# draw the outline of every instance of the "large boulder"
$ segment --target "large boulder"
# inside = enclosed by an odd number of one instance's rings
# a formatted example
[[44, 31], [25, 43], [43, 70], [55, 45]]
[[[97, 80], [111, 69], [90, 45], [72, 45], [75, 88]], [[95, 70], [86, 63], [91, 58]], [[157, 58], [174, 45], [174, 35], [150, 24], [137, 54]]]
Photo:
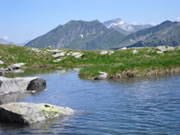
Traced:
[[21, 78], [23, 77], [12, 78], [8, 78], [0, 76], [0, 83], [1, 81], [0, 90], [0, 95], [2, 95], [11, 93], [20, 92], [33, 91], [37, 91], [42, 90], [46, 88], [46, 81], [44, 79], [36, 77], [27, 77]]
[[60, 117], [72, 115], [76, 112], [70, 108], [66, 107], [61, 107], [53, 105], [47, 104], [41, 104], [27, 103], [21, 102], [23, 103], [12, 103], [1, 105], [0, 106], [0, 122], [5, 123], [14, 123], [18, 124], [29, 125], [35, 123], [44, 121], [55, 118]]

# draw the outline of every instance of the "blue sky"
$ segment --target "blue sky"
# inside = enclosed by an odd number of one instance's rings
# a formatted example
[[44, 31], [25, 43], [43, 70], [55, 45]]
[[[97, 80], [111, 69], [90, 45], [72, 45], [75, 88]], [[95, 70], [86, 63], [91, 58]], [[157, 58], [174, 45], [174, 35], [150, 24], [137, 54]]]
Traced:
[[180, 0], [0, 0], [0, 34], [0, 38], [4, 38], [18, 43], [30, 40], [45, 33], [61, 24], [63, 24], [71, 20], [86, 20], [88, 21], [97, 19], [102, 22], [108, 20], [116, 18], [121, 18], [125, 21], [129, 23], [145, 24], [154, 23], [159, 23], [166, 20], [173, 20], [171, 21], [180, 20]]

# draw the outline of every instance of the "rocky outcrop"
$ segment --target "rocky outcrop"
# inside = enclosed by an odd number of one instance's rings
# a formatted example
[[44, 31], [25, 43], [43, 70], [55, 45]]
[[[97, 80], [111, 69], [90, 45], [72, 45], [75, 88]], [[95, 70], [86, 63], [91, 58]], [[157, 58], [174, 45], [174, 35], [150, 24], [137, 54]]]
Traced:
[[16, 78], [12, 78], [0, 77], [0, 83], [1, 81], [0, 90], [0, 95], [1, 95], [17, 92], [33, 91], [37, 91], [42, 90], [46, 88], [46, 81], [44, 79], [36, 77], [28, 77], [22, 78], [18, 77]]
[[61, 107], [53, 105], [47, 104], [43, 104], [25, 103], [10, 103], [8, 104], [0, 105], [0, 122], [5, 123], [12, 123], [25, 125], [29, 125], [34, 123], [41, 122], [51, 119], [66, 116], [72, 115], [76, 112], [70, 108], [65, 107]]

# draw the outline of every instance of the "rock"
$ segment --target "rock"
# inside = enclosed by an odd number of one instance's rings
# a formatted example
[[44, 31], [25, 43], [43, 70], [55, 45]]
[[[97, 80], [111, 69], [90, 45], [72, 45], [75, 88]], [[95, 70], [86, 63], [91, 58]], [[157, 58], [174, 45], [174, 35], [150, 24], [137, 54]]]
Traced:
[[123, 47], [119, 50], [126, 50], [127, 48], [128, 47]]
[[28, 90], [32, 91], [37, 90], [35, 91], [40, 91], [46, 88], [46, 81], [45, 80], [41, 78], [36, 78], [38, 79], [35, 79], [31, 81], [30, 82], [28, 85], [27, 90], [30, 91]]
[[103, 55], [108, 54], [108, 51], [102, 51], [101, 50], [100, 55]]
[[31, 48], [31, 50], [38, 53], [41, 52], [39, 49], [35, 48]]
[[158, 54], [162, 54], [164, 52], [162, 51], [157, 51]]
[[5, 69], [1, 68], [0, 69], [0, 76], [3, 76], [5, 71]]
[[77, 58], [80, 58], [84, 55], [82, 54], [80, 54], [73, 57]]
[[175, 48], [170, 46], [157, 46], [156, 48], [160, 50], [160, 52], [171, 51], [175, 50]]
[[63, 60], [61, 59], [57, 59], [52, 61], [55, 63], [57, 63]]
[[52, 56], [55, 58], [60, 57], [64, 57], [66, 53], [67, 52], [60, 52], [62, 53], [57, 53]]
[[24, 63], [18, 63], [8, 66], [8, 70], [14, 70], [18, 69], [26, 64]]
[[0, 95], [8, 94], [11, 93], [20, 92], [24, 92], [32, 90], [38, 91], [46, 88], [46, 81], [44, 79], [36, 77], [27, 77], [21, 78], [23, 77], [12, 78], [0, 77], [0, 81], [2, 82], [0, 88]]
[[71, 55], [72, 56], [75, 58], [80, 58], [85, 54], [83, 54], [79, 52], [72, 52]]
[[114, 53], [114, 51], [109, 51], [108, 54], [110, 55]]
[[38, 122], [42, 122], [48, 120], [60, 117], [69, 116], [74, 114], [76, 112], [70, 108], [66, 107], [61, 107], [53, 105], [47, 104], [42, 103], [42, 104], [27, 103], [21, 102], [23, 103], [12, 103], [1, 105], [0, 106], [0, 122], [5, 123], [11, 123], [25, 125], [30, 125]]
[[2, 81], [0, 79], [0, 86], [1, 88]]
[[106, 72], [99, 72], [100, 75], [96, 77], [95, 76], [95, 80], [102, 80], [107, 79], [108, 75]]
[[106, 51], [102, 51], [101, 50], [100, 55], [104, 55], [109, 54], [110, 55], [114, 53], [114, 51], [110, 51], [104, 50]]
[[4, 64], [4, 62], [0, 60], [0, 65]]
[[133, 50], [133, 54], [137, 54], [139, 52], [137, 50]]
[[58, 49], [54, 49], [52, 50], [45, 50], [48, 52], [54, 54], [62, 52], [63, 51]]

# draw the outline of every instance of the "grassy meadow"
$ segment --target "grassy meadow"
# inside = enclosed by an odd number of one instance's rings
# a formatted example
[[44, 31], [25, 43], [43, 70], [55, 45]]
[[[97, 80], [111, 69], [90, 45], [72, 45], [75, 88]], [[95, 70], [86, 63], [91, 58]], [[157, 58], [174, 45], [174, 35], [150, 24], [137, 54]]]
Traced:
[[[175, 50], [171, 51], [166, 51], [160, 54], [156, 52], [159, 50], [156, 48], [133, 48], [124, 50], [120, 50], [114, 51], [114, 53], [110, 55], [109, 54], [101, 55], [100, 50], [96, 51], [79, 51], [75, 50], [63, 49], [66, 54], [63, 58], [63, 60], [56, 63], [52, 61], [58, 58], [53, 58], [51, 53], [46, 52], [47, 49], [41, 49], [40, 52], [33, 51], [32, 48], [15, 46], [11, 45], [0, 45], [0, 59], [6, 64], [0, 65], [0, 66], [5, 68], [9, 65], [22, 62], [27, 64], [22, 69], [31, 69], [33, 70], [47, 68], [45, 69], [50, 69], [58, 67], [71, 68], [79, 67], [82, 68], [79, 73], [79, 77], [85, 79], [93, 79], [98, 76], [100, 71], [108, 73], [108, 79], [115, 79], [135, 77], [144, 76], [157, 76], [167, 74], [172, 74], [180, 72], [180, 49], [176, 48]], [[70, 52], [80, 52], [85, 55], [80, 58], [76, 58], [66, 55]], [[133, 53], [134, 50], [136, 50], [136, 54]]]

